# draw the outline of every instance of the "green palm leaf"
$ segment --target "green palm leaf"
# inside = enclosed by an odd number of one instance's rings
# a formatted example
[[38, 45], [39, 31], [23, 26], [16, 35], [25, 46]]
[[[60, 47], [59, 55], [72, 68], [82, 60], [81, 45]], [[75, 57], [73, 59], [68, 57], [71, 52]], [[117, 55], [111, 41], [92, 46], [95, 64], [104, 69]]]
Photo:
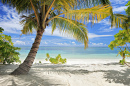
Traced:
[[85, 47], [85, 49], [88, 45], [88, 37], [86, 27], [85, 25], [76, 21], [61, 17], [59, 17], [55, 18], [54, 20], [52, 20], [51, 24], [52, 22], [52, 34], [56, 28], [57, 26], [58, 28], [61, 32], [64, 32], [69, 34], [75, 38], [77, 40], [83, 43], [84, 43]]
[[111, 27], [114, 27], [119, 28], [117, 27], [124, 29], [129, 29], [130, 27], [130, 17], [128, 15], [118, 14], [112, 14], [111, 19]]

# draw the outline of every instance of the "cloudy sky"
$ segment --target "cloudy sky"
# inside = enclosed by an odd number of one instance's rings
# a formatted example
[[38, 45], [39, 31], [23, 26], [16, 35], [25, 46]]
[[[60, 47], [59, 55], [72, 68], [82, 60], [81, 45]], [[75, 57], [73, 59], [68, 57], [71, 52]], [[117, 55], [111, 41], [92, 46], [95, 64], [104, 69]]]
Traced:
[[[34, 41], [36, 34], [34, 33], [30, 35], [24, 35], [20, 36], [21, 32], [20, 30], [22, 29], [22, 25], [19, 24], [20, 19], [20, 15], [15, 11], [16, 10], [8, 7], [9, 6], [3, 5], [0, 1], [0, 27], [3, 27], [4, 29], [4, 34], [9, 35], [12, 37], [12, 40], [15, 46], [31, 46]], [[120, 29], [121, 31], [121, 28], [111, 28], [111, 25], [109, 21], [109, 17], [96, 24], [95, 23], [92, 27], [90, 23], [87, 24], [88, 35], [89, 39], [89, 46], [108, 46], [111, 41], [114, 40], [114, 35], [119, 32]], [[53, 35], [51, 35], [51, 26], [48, 26], [46, 29], [41, 42], [40, 46], [83, 46], [83, 44], [77, 41], [71, 37], [66, 34], [62, 34], [57, 30], [56, 29]], [[128, 8], [125, 5], [129, 0], [110, 0], [111, 4], [113, 8], [113, 12], [116, 13], [126, 14], [124, 9]]]

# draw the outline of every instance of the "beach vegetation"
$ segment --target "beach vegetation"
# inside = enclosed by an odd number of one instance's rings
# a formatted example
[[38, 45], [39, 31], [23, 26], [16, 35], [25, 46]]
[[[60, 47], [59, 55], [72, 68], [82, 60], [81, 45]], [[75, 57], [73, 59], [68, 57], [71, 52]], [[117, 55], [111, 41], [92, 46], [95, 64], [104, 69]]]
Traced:
[[39, 63], [42, 63], [40, 60]]
[[128, 6], [129, 7], [125, 10], [126, 12], [126, 14], [130, 16], [130, 1], [128, 1], [128, 3], [124, 6]]
[[4, 64], [8, 64], [16, 62], [20, 63], [21, 61], [19, 59], [19, 55], [20, 55], [18, 51], [19, 50], [21, 49], [17, 47], [15, 47], [14, 48], [13, 43], [11, 39], [11, 36], [10, 36], [3, 34], [4, 29], [1, 27], [0, 28], [0, 62]]
[[47, 58], [44, 60], [49, 61], [53, 64], [64, 64], [68, 61], [67, 60], [65, 57], [64, 59], [60, 57], [62, 56], [59, 54], [54, 58], [50, 57], [49, 53], [47, 53], [46, 56]]
[[118, 62], [123, 65], [126, 63], [125, 59], [123, 59]]
[[[110, 43], [108, 47], [112, 50], [115, 48], [119, 48], [120, 49], [117, 55], [118, 56], [119, 54], [122, 58], [122, 60], [120, 60], [120, 62], [122, 65], [126, 64], [125, 58], [128, 57], [130, 57], [130, 50], [128, 44], [129, 46], [130, 40], [130, 1], [125, 5], [129, 7], [126, 9], [126, 15], [120, 14], [115, 14], [115, 15], [114, 19], [112, 24], [114, 24], [114, 26], [118, 27], [118, 26], [122, 28], [122, 30], [119, 30], [119, 32], [113, 36], [116, 38], [112, 41]], [[116, 24], [114, 21], [117, 21]]]
[[126, 63], [125, 59], [126, 57], [130, 57], [130, 50], [128, 46], [128, 45], [130, 42], [130, 30], [129, 32], [130, 29], [127, 30], [123, 29], [125, 30], [120, 30], [119, 33], [118, 32], [115, 36], [114, 34], [115, 40], [111, 41], [108, 47], [112, 50], [115, 48], [119, 48], [120, 49], [117, 55], [118, 56], [119, 54], [122, 58], [123, 59], [119, 61], [121, 62], [119, 63], [124, 64], [125, 61]]
[[29, 34], [35, 32], [36, 32], [36, 37], [32, 46], [29, 53], [23, 63], [15, 70], [10, 74], [14, 75], [27, 74], [29, 71], [32, 65], [37, 53], [42, 37], [43, 33], [44, 33], [47, 26], [51, 26], [52, 28], [52, 34], [57, 29], [62, 33], [66, 33], [70, 36], [74, 38], [78, 41], [82, 43], [84, 43], [85, 47], [84, 48], [86, 49], [88, 45], [88, 32], [86, 28], [86, 23], [88, 22], [92, 22], [94, 25], [94, 22], [98, 22], [105, 18], [112, 15], [112, 8], [109, 4], [109, 0], [0, 0], [3, 2], [1, 3], [7, 4], [10, 6], [15, 7], [19, 14], [21, 13], [23, 14], [21, 17], [21, 22], [19, 22], [23, 25], [22, 34]]

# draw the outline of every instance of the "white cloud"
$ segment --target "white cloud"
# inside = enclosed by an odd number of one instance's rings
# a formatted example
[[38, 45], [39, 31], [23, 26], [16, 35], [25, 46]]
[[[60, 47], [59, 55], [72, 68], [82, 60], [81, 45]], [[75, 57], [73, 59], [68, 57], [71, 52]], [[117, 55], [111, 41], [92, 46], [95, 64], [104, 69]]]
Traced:
[[93, 46], [108, 46], [106, 44], [102, 43], [89, 43]]
[[63, 43], [55, 43], [53, 44], [59, 45], [63, 45]]
[[72, 44], [75, 44], [75, 42], [72, 42]]
[[74, 42], [72, 42], [72, 45], [76, 45], [76, 43]]
[[45, 40], [45, 44], [49, 44], [46, 42]]
[[11, 39], [15, 40], [18, 39], [24, 39], [24, 37], [21, 38], [20, 36], [18, 37], [12, 37]]
[[112, 29], [107, 28], [103, 29], [104, 30], [100, 32], [110, 32], [114, 30]]
[[98, 35], [93, 33], [89, 33], [88, 36], [91, 40], [91, 38], [103, 37], [114, 36], [112, 35]]
[[113, 12], [121, 12], [125, 11], [125, 8], [126, 10], [128, 6], [122, 6], [120, 7], [115, 8], [114, 7]]
[[20, 18], [18, 14], [15, 10], [15, 9], [4, 6], [1, 6], [1, 10], [5, 13], [7, 14], [1, 15], [0, 20], [0, 26], [3, 27], [5, 32], [11, 33], [15, 33], [20, 34], [21, 33], [20, 30], [22, 29], [22, 25], [19, 24], [20, 19], [18, 18]]
[[49, 44], [45, 41], [41, 40], [41, 45], [46, 44], [46, 45]]
[[103, 43], [92, 43], [92, 45], [103, 45]]
[[129, 1], [130, 0], [111, 0], [109, 1], [113, 4], [123, 4]]
[[51, 27], [47, 27], [45, 30], [44, 35], [46, 35], [57, 36], [62, 37], [68, 39], [74, 39], [72, 36], [72, 35], [62, 32], [60, 32], [57, 28], [53, 33], [52, 35], [52, 31]]
[[55, 45], [62, 46], [69, 46], [71, 44], [65, 43], [54, 43]]
[[108, 27], [110, 28], [102, 27], [98, 30], [101, 32], [110, 32], [114, 30], [114, 28]]
[[[62, 37], [68, 39], [75, 39], [73, 37], [66, 33], [64, 35], [62, 32], [62, 34], [57, 30], [59, 29], [56, 29], [53, 34], [53, 36], [57, 36]], [[99, 35], [92, 33], [88, 33], [88, 37], [89, 39], [99, 37], [103, 37], [112, 36], [114, 35]], [[49, 26], [45, 31], [44, 35], [51, 35], [51, 28]]]
[[36, 38], [31, 38], [32, 41], [36, 40], [34, 39]]
[[99, 22], [100, 23], [104, 25], [111, 25], [110, 20], [111, 19], [104, 19]]
[[17, 40], [17, 41], [14, 42], [14, 45], [25, 45], [25, 42]]

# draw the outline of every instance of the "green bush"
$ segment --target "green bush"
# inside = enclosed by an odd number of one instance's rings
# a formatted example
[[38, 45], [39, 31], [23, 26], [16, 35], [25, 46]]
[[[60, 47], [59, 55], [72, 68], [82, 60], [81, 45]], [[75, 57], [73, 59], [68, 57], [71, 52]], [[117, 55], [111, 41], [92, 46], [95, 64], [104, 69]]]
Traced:
[[119, 63], [122, 65], [124, 65], [126, 63], [125, 59], [122, 59], [122, 61], [121, 59]]
[[19, 61], [19, 55], [18, 57], [19, 53], [20, 52], [16, 52], [16, 51], [21, 49], [17, 47], [14, 47], [11, 39], [11, 36], [5, 35], [3, 33], [4, 29], [0, 27], [0, 62], [2, 62], [4, 64], [8, 63], [9, 64], [14, 62], [18, 62], [21, 63], [20, 59]]
[[130, 42], [130, 29], [127, 30], [123, 29], [125, 30], [120, 30], [119, 33], [118, 33], [114, 35], [115, 39], [112, 41], [110, 43], [108, 47], [112, 50], [115, 48], [119, 48], [120, 49], [117, 55], [118, 56], [119, 54], [122, 58], [122, 60], [120, 60], [120, 62], [123, 66], [124, 64], [126, 61], [125, 62], [126, 57], [130, 57], [130, 50], [128, 46], [128, 45]]
[[47, 58], [44, 60], [49, 61], [53, 64], [65, 64], [66, 62], [66, 57], [65, 59], [61, 58], [61, 55], [59, 53], [58, 56], [55, 58], [50, 57], [49, 53], [47, 53], [46, 56]]
[[40, 60], [39, 63], [42, 63]]

